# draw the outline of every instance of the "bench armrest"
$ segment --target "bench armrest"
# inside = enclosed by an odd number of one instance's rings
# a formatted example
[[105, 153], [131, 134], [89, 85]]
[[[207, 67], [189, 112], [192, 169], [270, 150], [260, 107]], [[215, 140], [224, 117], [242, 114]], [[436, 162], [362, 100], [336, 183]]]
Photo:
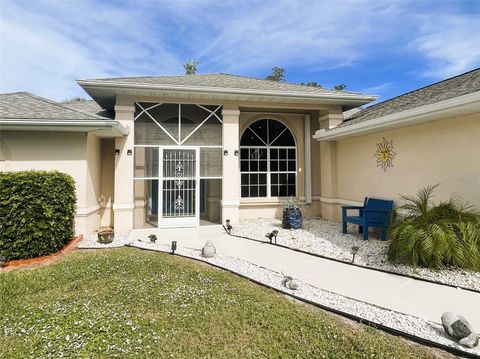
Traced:
[[347, 210], [358, 210], [359, 212], [359, 216], [362, 216], [363, 214], [364, 207], [362, 206], [342, 206], [342, 221], [347, 215]]

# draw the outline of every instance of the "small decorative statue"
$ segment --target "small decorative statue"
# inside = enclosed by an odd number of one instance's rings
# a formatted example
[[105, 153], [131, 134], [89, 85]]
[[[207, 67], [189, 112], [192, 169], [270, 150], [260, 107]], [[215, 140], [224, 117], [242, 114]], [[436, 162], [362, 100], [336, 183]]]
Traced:
[[282, 280], [282, 285], [287, 288], [293, 290], [297, 290], [299, 286], [298, 282], [292, 277], [290, 276], [284, 275], [283, 282]]
[[469, 322], [463, 317], [454, 313], [450, 312], [445, 312], [441, 318], [443, 326], [445, 331], [448, 336], [456, 341], [460, 344], [467, 347], [472, 348], [478, 345], [480, 339], [480, 335], [474, 331]]
[[207, 241], [202, 249], [202, 256], [205, 258], [209, 258], [214, 257], [214, 256], [216, 253], [216, 249], [214, 246], [212, 241]]

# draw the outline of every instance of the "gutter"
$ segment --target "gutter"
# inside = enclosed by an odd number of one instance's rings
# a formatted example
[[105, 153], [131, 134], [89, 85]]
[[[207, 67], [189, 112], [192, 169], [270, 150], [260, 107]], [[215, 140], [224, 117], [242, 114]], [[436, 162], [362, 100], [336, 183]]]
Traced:
[[14, 126], [25, 127], [29, 126], [44, 127], [60, 127], [85, 128], [85, 127], [93, 129], [91, 130], [111, 129], [123, 136], [128, 135], [129, 131], [129, 128], [122, 125], [117, 121], [113, 120], [56, 120], [30, 119], [0, 119], [0, 130], [2, 126]]
[[457, 113], [461, 115], [469, 113], [480, 112], [480, 90], [469, 94], [442, 101], [392, 114], [350, 125], [341, 126], [327, 130], [323, 129], [317, 131], [312, 137], [318, 141], [331, 140], [337, 140], [363, 134], [383, 131], [389, 129], [411, 126], [416, 124], [439, 120], [447, 116], [439, 117], [441, 115], [447, 115], [454, 118], [456, 114], [452, 112], [464, 109], [466, 113]]
[[309, 100], [315, 99], [344, 100], [348, 100], [365, 103], [370, 102], [378, 98], [378, 96], [370, 95], [342, 93], [337, 94], [333, 93], [311, 93], [311, 94], [286, 91], [252, 90], [248, 89], [225, 88], [198, 86], [165, 85], [155, 84], [145, 84], [123, 83], [103, 81], [101, 84], [95, 81], [83, 80], [76, 80], [81, 87], [89, 87], [114, 90], [119, 89], [155, 90], [190, 93], [210, 95], [215, 94], [221, 95], [226, 94], [239, 95], [262, 96], [280, 97]]

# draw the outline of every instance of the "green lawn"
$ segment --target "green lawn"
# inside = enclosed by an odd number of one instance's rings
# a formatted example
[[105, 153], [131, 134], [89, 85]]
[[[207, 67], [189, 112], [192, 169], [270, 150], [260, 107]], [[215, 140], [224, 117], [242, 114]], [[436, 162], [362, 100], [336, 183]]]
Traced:
[[76, 252], [59, 263], [37, 268], [0, 273], [0, 358], [79, 357], [89, 358], [116, 357], [243, 358], [434, 358], [434, 353], [423, 347], [411, 344], [373, 329], [350, 323], [316, 309], [294, 303], [276, 293], [229, 274], [195, 262], [165, 254], [129, 249]]

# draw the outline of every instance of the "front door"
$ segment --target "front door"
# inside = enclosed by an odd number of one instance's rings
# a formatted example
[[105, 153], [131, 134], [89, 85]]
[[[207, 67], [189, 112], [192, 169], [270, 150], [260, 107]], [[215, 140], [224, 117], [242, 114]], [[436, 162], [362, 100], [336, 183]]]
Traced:
[[198, 191], [199, 185], [199, 149], [194, 147], [164, 147], [160, 149], [160, 169], [159, 198], [161, 205], [159, 227], [187, 227], [199, 225], [199, 214], [200, 210], [199, 205]]

